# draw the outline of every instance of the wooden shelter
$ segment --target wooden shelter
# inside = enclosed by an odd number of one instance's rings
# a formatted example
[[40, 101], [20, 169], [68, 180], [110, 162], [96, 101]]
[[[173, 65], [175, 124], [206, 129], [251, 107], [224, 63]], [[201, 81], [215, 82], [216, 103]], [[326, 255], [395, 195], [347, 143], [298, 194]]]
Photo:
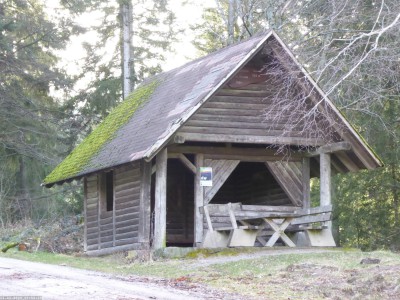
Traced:
[[[382, 165], [379, 159], [300, 65], [275, 32], [270, 31], [218, 51], [173, 70], [148, 79], [103, 121], [43, 182], [47, 187], [83, 177], [85, 198], [85, 251], [93, 255], [131, 249], [163, 248], [169, 245], [205, 247], [232, 246], [272, 246], [280, 239], [285, 245], [334, 245], [330, 230], [331, 200], [331, 174], [377, 168]], [[296, 118], [287, 116], [285, 111], [276, 111], [281, 121], [272, 120], [265, 115], [273, 104], [270, 100], [279, 88], [284, 88], [284, 81], [271, 84], [268, 80], [268, 62], [272, 62], [284, 74], [296, 74], [296, 86], [290, 93], [304, 93], [306, 106], [321, 112], [314, 125], [329, 133], [329, 139], [313, 133], [310, 126], [302, 123], [304, 111], [299, 111]], [[320, 177], [320, 207], [310, 207], [310, 177]], [[289, 239], [287, 231], [299, 233]], [[289, 101], [296, 102], [299, 98], [289, 96]], [[283, 145], [287, 153], [277, 152]]]

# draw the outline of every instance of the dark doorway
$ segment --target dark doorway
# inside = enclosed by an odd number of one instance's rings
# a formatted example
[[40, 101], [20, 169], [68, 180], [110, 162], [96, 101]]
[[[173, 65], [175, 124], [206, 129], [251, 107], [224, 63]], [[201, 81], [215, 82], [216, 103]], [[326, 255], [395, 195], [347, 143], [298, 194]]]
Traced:
[[188, 247], [193, 246], [194, 238], [194, 175], [177, 159], [168, 159], [167, 170], [167, 242], [167, 246]]

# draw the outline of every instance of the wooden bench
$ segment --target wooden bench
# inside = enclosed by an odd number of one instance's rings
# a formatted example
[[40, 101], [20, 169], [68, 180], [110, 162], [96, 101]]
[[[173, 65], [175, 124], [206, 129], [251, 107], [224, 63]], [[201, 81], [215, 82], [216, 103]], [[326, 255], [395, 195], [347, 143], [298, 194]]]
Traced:
[[[319, 239], [328, 246], [332, 245], [333, 238], [330, 238], [325, 222], [331, 219], [332, 205], [327, 206], [305, 209], [289, 206], [272, 206], [250, 205], [243, 205], [240, 203], [230, 203], [226, 204], [211, 204], [201, 207], [200, 210], [205, 216], [208, 227], [203, 243], [204, 248], [226, 247], [253, 246], [256, 239], [264, 246], [273, 247], [279, 238], [289, 247], [296, 247], [295, 243], [286, 235], [285, 230], [290, 226], [298, 231], [306, 232], [311, 246], [313, 246], [313, 240], [316, 246], [320, 245]], [[229, 217], [229, 226], [219, 227], [214, 226], [211, 217], [216, 218], [225, 218]], [[267, 240], [262, 236], [262, 232], [269, 231], [272, 236]], [[251, 224], [258, 221], [257, 225]]]
[[[212, 204], [201, 207], [200, 210], [205, 216], [208, 228], [203, 241], [202, 247], [205, 248], [231, 247], [254, 246], [258, 231], [261, 227], [248, 224], [246, 225], [239, 225], [234, 212], [241, 209], [241, 203], [229, 203], [227, 204]], [[224, 227], [214, 227], [211, 220], [211, 216], [220, 216], [224, 217], [228, 216], [230, 221], [230, 226]]]

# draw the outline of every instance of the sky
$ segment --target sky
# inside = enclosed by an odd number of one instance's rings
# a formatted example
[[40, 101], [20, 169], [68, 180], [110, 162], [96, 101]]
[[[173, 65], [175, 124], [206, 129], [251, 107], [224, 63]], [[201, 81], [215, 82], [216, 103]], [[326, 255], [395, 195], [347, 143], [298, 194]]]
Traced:
[[[169, 0], [169, 4], [176, 17], [176, 25], [181, 28], [187, 28], [191, 25], [196, 24], [201, 18], [204, 7], [215, 6], [215, 0], [193, 0], [189, 1], [175, 0]], [[80, 36], [73, 38], [66, 49], [58, 53], [62, 59], [60, 66], [66, 69], [68, 73], [74, 75], [79, 73], [80, 67], [84, 64], [83, 60], [85, 52], [82, 46], [83, 42], [94, 40], [96, 35], [94, 32], [88, 32]], [[198, 57], [197, 56], [196, 50], [192, 43], [193, 37], [189, 34], [184, 34], [180, 36], [180, 41], [173, 46], [174, 52], [170, 54], [163, 66], [163, 70], [168, 71]], [[85, 26], [100, 24], [100, 20], [101, 14], [94, 12], [90, 13], [86, 13], [75, 19], [75, 23]], [[52, 0], [44, 0], [47, 10], [50, 15], [59, 12], [59, 7], [56, 1]], [[114, 49], [111, 49], [102, 55], [106, 56], [111, 55]], [[183, 2], [189, 2], [184, 6]]]
[[[61, 57], [58, 67], [65, 70], [70, 76], [81, 74], [85, 61], [85, 51], [81, 43], [88, 42], [96, 40], [96, 32], [90, 32], [72, 38], [65, 50], [59, 51], [58, 55]], [[217, 0], [167, 0], [172, 11], [175, 13], [176, 19], [175, 23], [178, 28], [189, 28], [189, 26], [198, 23], [201, 19], [205, 7], [215, 7]], [[178, 42], [172, 45], [173, 53], [167, 53], [167, 59], [162, 66], [164, 72], [180, 66], [189, 61], [196, 59], [198, 55], [196, 48], [192, 44], [193, 36], [189, 31], [184, 34], [181, 34]], [[85, 13], [75, 19], [76, 23], [85, 27], [101, 24], [101, 13], [92, 12]], [[62, 9], [57, 0], [41, 0], [44, 2], [48, 15], [55, 16], [66, 13], [65, 9]], [[80, 79], [74, 86], [74, 90], [77, 91], [87, 88], [87, 84], [93, 79], [94, 74], [87, 74], [84, 78]], [[119, 36], [115, 36], [115, 42], [110, 43], [110, 48], [101, 54], [105, 61], [109, 61], [115, 49], [115, 46], [118, 42]], [[64, 95], [62, 91], [57, 91], [51, 88], [51, 94], [62, 102], [65, 97], [70, 98], [75, 92], [71, 90], [69, 95]], [[133, 37], [133, 43], [135, 43], [135, 37]]]

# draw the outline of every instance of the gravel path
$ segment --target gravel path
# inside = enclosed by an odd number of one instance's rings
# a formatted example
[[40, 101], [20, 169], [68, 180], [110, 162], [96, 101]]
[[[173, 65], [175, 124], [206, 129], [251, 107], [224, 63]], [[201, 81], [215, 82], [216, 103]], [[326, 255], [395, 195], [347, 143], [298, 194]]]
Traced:
[[[135, 276], [117, 276], [99, 272], [77, 269], [65, 266], [39, 263], [0, 257], [0, 296], [36, 296], [40, 296], [44, 299], [116, 299], [120, 300], [137, 299], [170, 299], [176, 300], [209, 299], [244, 300], [239, 296], [225, 293], [200, 285], [164, 279], [157, 279]], [[245, 253], [233, 256], [216, 256], [187, 261], [186, 267], [190, 269], [212, 265], [276, 255], [329, 252], [334, 250], [310, 248], [283, 248], [279, 249], [267, 249], [252, 253]]]
[[182, 288], [169, 286], [168, 282], [160, 282], [156, 283], [148, 282], [143, 278], [127, 277], [118, 277], [98, 272], [77, 269], [64, 266], [54, 265], [24, 261], [6, 258], [0, 258], [0, 296], [40, 296], [44, 299], [117, 299], [121, 300], [136, 299], [167, 299], [180, 300], [203, 299], [230, 299], [230, 297], [218, 294], [217, 292], [194, 286], [191, 288], [186, 286], [180, 287]]

